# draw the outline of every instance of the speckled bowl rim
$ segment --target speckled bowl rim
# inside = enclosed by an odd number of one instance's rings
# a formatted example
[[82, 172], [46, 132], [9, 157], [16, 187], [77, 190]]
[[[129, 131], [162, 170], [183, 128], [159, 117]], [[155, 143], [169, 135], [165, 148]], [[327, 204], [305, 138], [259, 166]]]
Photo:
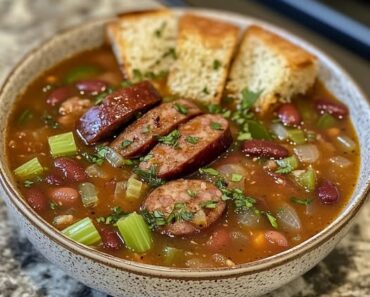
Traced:
[[[9, 165], [0, 162], [0, 184], [9, 197], [12, 204], [24, 216], [41, 232], [57, 244], [65, 248], [71, 252], [116, 269], [120, 269], [138, 274], [162, 278], [181, 279], [216, 279], [240, 275], [252, 274], [285, 264], [320, 246], [347, 225], [358, 212], [364, 203], [370, 190], [370, 181], [363, 185], [357, 195], [351, 198], [352, 202], [348, 204], [334, 221], [318, 233], [300, 244], [281, 253], [249, 263], [238, 265], [234, 268], [216, 268], [204, 269], [172, 268], [139, 263], [112, 256], [75, 242], [66, 237], [54, 227], [48, 223], [31, 208], [21, 196], [12, 178], [6, 174], [5, 168]], [[320, 59], [324, 59], [326, 63], [340, 72], [358, 93], [360, 98], [370, 111], [369, 101], [361, 89], [345, 70], [322, 50], [286, 30], [259, 19], [234, 13], [211, 9], [173, 8], [172, 10], [179, 14], [186, 12], [198, 13], [207, 16], [237, 19], [243, 22], [247, 19], [251, 22], [270, 28], [276, 33], [291, 37], [295, 41], [299, 41], [300, 46], [320, 54]], [[84, 23], [59, 32], [25, 55], [7, 76], [0, 90], [0, 99], [7, 86], [17, 74], [19, 68], [33, 58], [34, 53], [52, 43], [55, 38], [68, 35], [72, 32], [82, 27], [100, 23], [104, 24], [113, 18], [105, 18]]]

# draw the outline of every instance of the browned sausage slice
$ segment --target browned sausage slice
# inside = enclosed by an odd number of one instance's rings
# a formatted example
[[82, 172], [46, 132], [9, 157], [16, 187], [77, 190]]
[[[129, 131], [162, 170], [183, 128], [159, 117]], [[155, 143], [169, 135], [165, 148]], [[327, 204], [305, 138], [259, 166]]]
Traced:
[[165, 179], [171, 179], [179, 177], [192, 172], [209, 163], [226, 150], [232, 144], [232, 138], [228, 121], [220, 115], [207, 114], [198, 116], [179, 127], [178, 132], [179, 137], [174, 145], [160, 143], [155, 146], [149, 154], [150, 158], [145, 158], [147, 159], [138, 165], [143, 170], [150, 170], [154, 165], [158, 177]]
[[162, 104], [148, 112], [128, 127], [112, 142], [111, 147], [121, 154], [124, 158], [133, 158], [141, 156], [149, 151], [157, 142], [157, 136], [162, 136], [166, 135], [173, 130], [178, 127], [178, 125], [201, 113], [201, 110], [193, 103], [187, 100], [181, 99], [168, 103]]
[[93, 144], [100, 140], [109, 137], [115, 130], [134, 117], [138, 112], [147, 110], [156, 104], [160, 102], [161, 98], [159, 94], [149, 81], [144, 81], [129, 87], [115, 91], [107, 96], [101, 105], [91, 107], [80, 119], [77, 125], [77, 131], [86, 144]]
[[226, 206], [225, 202], [221, 198], [222, 194], [220, 190], [211, 183], [201, 180], [190, 180], [180, 179], [168, 183], [155, 189], [146, 199], [143, 205], [143, 209], [150, 213], [156, 211], [161, 213], [167, 221], [174, 213], [187, 212], [191, 214], [183, 219], [181, 217], [157, 229], [163, 234], [179, 236], [198, 232], [208, 227], [220, 218], [224, 211]]

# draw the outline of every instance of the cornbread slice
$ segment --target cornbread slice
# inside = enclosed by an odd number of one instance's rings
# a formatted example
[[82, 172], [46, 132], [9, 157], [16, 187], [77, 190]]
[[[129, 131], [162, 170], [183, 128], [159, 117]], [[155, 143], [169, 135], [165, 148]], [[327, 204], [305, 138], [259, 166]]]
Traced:
[[314, 83], [317, 76], [317, 62], [315, 57], [306, 51], [275, 34], [268, 31], [257, 26], [250, 26], [245, 32], [237, 54], [231, 68], [226, 88], [227, 92], [236, 97], [240, 97], [242, 90], [247, 87], [250, 90], [256, 92], [262, 91], [261, 95], [255, 105], [257, 111], [265, 112], [272, 105], [277, 102], [288, 102], [295, 94], [304, 94]]
[[141, 76], [149, 78], [154, 75], [162, 75], [169, 71], [170, 66], [174, 61], [176, 57], [175, 49], [177, 34], [177, 17], [172, 14], [171, 11], [164, 9], [136, 12], [124, 14], [117, 20], [108, 24], [106, 28], [107, 34], [118, 62], [127, 79], [133, 79], [137, 76]]
[[179, 19], [179, 34], [176, 47], [177, 59], [171, 68], [167, 83], [168, 88], [170, 92], [186, 98], [191, 98], [202, 103], [219, 103], [222, 95], [231, 59], [236, 46], [239, 33], [239, 28], [233, 25], [208, 18], [190, 14], [186, 14]]

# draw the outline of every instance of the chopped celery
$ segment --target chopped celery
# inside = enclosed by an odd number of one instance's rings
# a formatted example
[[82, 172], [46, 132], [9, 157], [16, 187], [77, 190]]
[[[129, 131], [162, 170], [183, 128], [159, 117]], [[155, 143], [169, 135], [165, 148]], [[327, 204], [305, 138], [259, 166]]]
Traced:
[[115, 187], [114, 196], [118, 198], [125, 194], [127, 182], [125, 181], [120, 181], [118, 182], [117, 182]]
[[163, 249], [163, 259], [164, 257], [163, 263], [164, 265], [169, 266], [173, 265], [176, 262], [180, 262], [184, 257], [184, 251], [180, 249], [168, 246]]
[[296, 177], [297, 183], [303, 187], [307, 190], [311, 192], [315, 189], [316, 179], [316, 174], [314, 170], [310, 167], [304, 172]]
[[336, 125], [336, 119], [331, 115], [327, 113], [325, 113], [318, 119], [317, 123], [317, 127], [322, 130], [330, 128]]
[[84, 207], [94, 207], [97, 205], [98, 201], [97, 191], [95, 186], [91, 183], [87, 182], [79, 185], [79, 192], [81, 196], [82, 202]]
[[14, 174], [18, 177], [22, 179], [30, 179], [38, 176], [42, 174], [44, 170], [37, 157], [34, 158], [28, 161], [14, 170]]
[[137, 200], [141, 195], [144, 187], [143, 182], [142, 182], [139, 180], [133, 175], [128, 179], [126, 187], [126, 198], [129, 200]]
[[64, 82], [68, 84], [76, 82], [76, 81], [88, 78], [99, 73], [100, 71], [97, 67], [93, 66], [78, 66], [69, 71], [66, 75], [64, 79]]
[[92, 221], [89, 217], [87, 217], [83, 219], [66, 228], [62, 231], [63, 234], [75, 241], [82, 244], [88, 245], [92, 245], [97, 243], [101, 241], [101, 239], [100, 235]]
[[263, 139], [270, 140], [271, 138], [271, 136], [267, 130], [262, 124], [257, 121], [253, 120], [247, 120], [245, 125], [248, 125], [248, 131], [251, 135], [253, 139]]
[[305, 135], [304, 131], [303, 131], [299, 129], [288, 129], [288, 138], [296, 144], [301, 144], [305, 143]]
[[280, 169], [276, 170], [276, 173], [280, 173], [285, 174], [289, 173], [296, 169], [298, 166], [298, 160], [296, 156], [294, 155], [291, 156], [280, 160], [277, 160], [276, 163], [278, 164], [279, 168]]
[[135, 252], [143, 253], [151, 249], [153, 242], [151, 232], [143, 217], [135, 212], [134, 212], [121, 219], [117, 222], [117, 226], [121, 235], [122, 236], [127, 247]]
[[48, 142], [50, 147], [51, 153], [53, 157], [67, 156], [76, 154], [77, 151], [77, 147], [75, 142], [74, 137], [72, 132], [68, 132], [66, 133], [60, 134], [52, 136], [48, 138]]

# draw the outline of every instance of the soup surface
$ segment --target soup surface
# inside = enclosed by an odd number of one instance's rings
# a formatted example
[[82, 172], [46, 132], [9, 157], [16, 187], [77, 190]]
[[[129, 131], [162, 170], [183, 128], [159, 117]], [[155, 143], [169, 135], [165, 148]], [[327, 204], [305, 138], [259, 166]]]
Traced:
[[[163, 98], [161, 105], [149, 83], [140, 83], [140, 74], [135, 82], [124, 81], [110, 49], [106, 46], [81, 54], [63, 62], [37, 79], [18, 100], [12, 113], [7, 132], [9, 166], [14, 171], [18, 186], [27, 202], [48, 222], [74, 240], [115, 256], [131, 260], [155, 265], [196, 268], [232, 266], [271, 256], [301, 243], [317, 233], [334, 220], [348, 200], [355, 186], [359, 163], [359, 150], [356, 136], [345, 106], [337, 101], [318, 81], [309, 94], [294, 99], [291, 104], [280, 105], [263, 116], [252, 111], [253, 102], [259, 95], [246, 91], [241, 105], [225, 94], [222, 106], [202, 106], [178, 100], [163, 87], [166, 77], [153, 78], [152, 83]], [[121, 89], [135, 92], [135, 83], [146, 90], [153, 102], [144, 107], [134, 107], [132, 118], [115, 131], [113, 136], [94, 134], [93, 126], [97, 124], [86, 115], [89, 108], [98, 108], [106, 96]], [[159, 111], [167, 103], [168, 115], [161, 119], [171, 122], [172, 126], [149, 138], [146, 149], [135, 150], [135, 137], [129, 139], [126, 127], [140, 129], [141, 136], [150, 134], [160, 117], [153, 118], [146, 124], [145, 112]], [[117, 118], [126, 112], [121, 110]], [[197, 159], [190, 164], [191, 157]]]

